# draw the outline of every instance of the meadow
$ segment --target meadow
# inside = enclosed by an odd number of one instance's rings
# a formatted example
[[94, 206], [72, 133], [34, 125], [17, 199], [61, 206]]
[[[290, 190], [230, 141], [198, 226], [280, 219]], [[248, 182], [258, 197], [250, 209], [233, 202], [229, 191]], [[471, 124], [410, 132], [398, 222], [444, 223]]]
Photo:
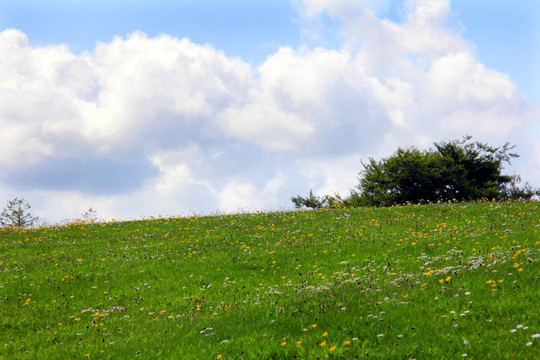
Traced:
[[161, 218], [124, 222], [83, 222], [37, 229], [0, 230], [0, 359], [356, 359], [539, 359], [540, 353], [539, 288], [540, 202], [479, 202], [369, 208]]

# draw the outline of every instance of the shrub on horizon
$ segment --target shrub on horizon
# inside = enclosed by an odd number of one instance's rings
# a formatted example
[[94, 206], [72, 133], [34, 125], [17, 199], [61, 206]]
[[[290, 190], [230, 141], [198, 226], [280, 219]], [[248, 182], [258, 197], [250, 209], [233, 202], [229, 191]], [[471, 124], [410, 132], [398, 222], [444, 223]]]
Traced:
[[448, 142], [434, 143], [435, 149], [422, 150], [412, 147], [404, 149], [400, 148], [391, 156], [378, 161], [372, 158], [367, 163], [361, 162], [364, 168], [359, 174], [359, 183], [356, 190], [351, 190], [350, 197], [342, 198], [337, 194], [333, 196], [315, 197], [311, 190], [308, 198], [299, 196], [290, 198], [297, 208], [304, 207], [316, 208], [333, 207], [388, 206], [400, 204], [432, 203], [454, 201], [471, 201], [483, 199], [508, 200], [531, 200], [540, 196], [540, 190], [534, 189], [527, 183], [522, 189], [518, 185], [521, 179], [518, 175], [506, 175], [502, 173], [504, 163], [508, 163], [519, 155], [510, 151], [516, 147], [507, 143], [499, 147], [493, 147], [484, 143], [471, 141], [472, 136], [466, 136], [461, 139]]
[[2, 227], [6, 227], [23, 228], [31, 226], [39, 219], [31, 215], [29, 211], [31, 207], [29, 203], [24, 199], [16, 197], [8, 202], [6, 206], [0, 214], [0, 224]]

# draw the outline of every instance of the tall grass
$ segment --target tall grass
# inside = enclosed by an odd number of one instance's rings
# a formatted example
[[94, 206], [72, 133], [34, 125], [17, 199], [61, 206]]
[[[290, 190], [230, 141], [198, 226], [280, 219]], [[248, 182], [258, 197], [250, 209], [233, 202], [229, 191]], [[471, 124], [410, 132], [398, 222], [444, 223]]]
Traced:
[[414, 358], [419, 359], [529, 359], [540, 358], [539, 283], [540, 203], [507, 203], [446, 204], [418, 206], [245, 214], [109, 223], [82, 223], [36, 230], [6, 231], [0, 232], [0, 359], [134, 359], [286, 359]]

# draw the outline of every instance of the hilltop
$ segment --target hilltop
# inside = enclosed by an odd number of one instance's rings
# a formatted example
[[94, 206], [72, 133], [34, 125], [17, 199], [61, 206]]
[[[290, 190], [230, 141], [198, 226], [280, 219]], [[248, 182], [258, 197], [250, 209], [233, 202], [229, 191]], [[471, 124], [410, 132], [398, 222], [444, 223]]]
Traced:
[[245, 214], [103, 223], [82, 223], [40, 229], [0, 232], [0, 359], [75, 358], [118, 359], [142, 358], [196, 359], [373, 358], [513, 358], [528, 359], [539, 358], [540, 324], [538, 316], [540, 228], [540, 202], [484, 202], [392, 207]]

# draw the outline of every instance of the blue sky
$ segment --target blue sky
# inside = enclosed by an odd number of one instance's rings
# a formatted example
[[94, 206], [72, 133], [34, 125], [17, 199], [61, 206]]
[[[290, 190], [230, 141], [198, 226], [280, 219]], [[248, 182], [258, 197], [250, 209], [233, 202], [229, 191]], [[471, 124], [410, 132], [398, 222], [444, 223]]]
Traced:
[[77, 217], [91, 206], [105, 218], [135, 218], [142, 216], [290, 208], [290, 197], [313, 190], [316, 194], [343, 193], [356, 185], [361, 158], [388, 156], [399, 146], [429, 147], [436, 141], [449, 141], [470, 133], [475, 139], [499, 146], [510, 141], [521, 155], [507, 170], [540, 188], [540, 16], [540, 3], [536, 0], [313, 0], [155, 1], [0, 0], [0, 201], [18, 196], [30, 199], [37, 216], [52, 221]]
[[475, 1], [459, 0], [452, 3], [458, 13], [458, 17], [465, 28], [464, 36], [476, 44], [479, 59], [488, 66], [502, 72], [508, 73], [524, 93], [535, 99], [540, 99], [540, 37], [540, 2], [532, 0], [528, 1], [481, 0]]
[[[270, 54], [274, 53], [279, 46], [299, 47], [303, 42], [313, 46], [321, 45], [339, 47], [338, 37], [331, 31], [332, 35], [318, 43], [301, 36], [299, 29], [299, 16], [295, 8], [295, 2], [290, 0], [232, 0], [228, 1], [212, 0], [189, 1], [157, 0], [112, 1], [58, 0], [45, 1], [37, 0], [0, 0], [0, 28], [16, 28], [26, 33], [32, 41], [38, 44], [67, 44], [76, 52], [95, 49], [96, 42], [109, 42], [115, 36], [124, 36], [140, 29], [152, 37], [164, 33], [177, 37], [187, 37], [199, 44], [208, 43], [232, 56], [238, 56], [254, 65], [258, 65]], [[475, 44], [479, 59], [487, 66], [510, 75], [526, 95], [540, 100], [540, 2], [535, 0], [452, 0], [452, 8], [464, 30], [463, 36]], [[381, 11], [381, 15], [397, 22], [402, 21], [404, 0], [381, 1], [387, 4]], [[331, 29], [340, 25], [327, 18], [323, 23]]]
[[240, 56], [249, 61], [260, 62], [281, 45], [291, 45], [296, 46], [299, 42], [298, 26], [294, 22], [297, 16], [289, 1], [272, 0], [250, 1], [217, 1], [213, 0], [193, 1], [56, 1], [2, 1], [2, 28], [12, 27], [23, 30], [33, 41], [47, 44], [68, 43], [75, 51], [92, 50], [95, 46], [97, 41], [108, 42], [115, 36], [124, 36], [137, 30], [145, 31], [150, 37], [164, 33], [181, 38], [186, 37], [199, 44], [209, 43], [231, 56]]

